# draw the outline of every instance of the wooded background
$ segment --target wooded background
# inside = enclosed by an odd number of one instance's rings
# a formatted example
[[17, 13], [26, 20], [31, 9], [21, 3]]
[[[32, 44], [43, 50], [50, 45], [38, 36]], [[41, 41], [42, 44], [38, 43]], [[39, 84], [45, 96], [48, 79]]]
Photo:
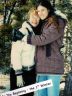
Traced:
[[[34, 7], [37, 0], [0, 0], [0, 67], [1, 71], [5, 71], [9, 69], [10, 65], [10, 59], [11, 43], [11, 37], [12, 29], [15, 28], [20, 27], [22, 24], [26, 19], [26, 15], [29, 10], [33, 5]], [[65, 73], [68, 73], [71, 69], [72, 71], [72, 38], [71, 40], [72, 36], [72, 31], [71, 33], [72, 29], [72, 0], [50, 0], [50, 1], [56, 9], [61, 11], [64, 15], [65, 14], [68, 20], [67, 28], [66, 29], [64, 39], [64, 48], [62, 49], [64, 56]]]

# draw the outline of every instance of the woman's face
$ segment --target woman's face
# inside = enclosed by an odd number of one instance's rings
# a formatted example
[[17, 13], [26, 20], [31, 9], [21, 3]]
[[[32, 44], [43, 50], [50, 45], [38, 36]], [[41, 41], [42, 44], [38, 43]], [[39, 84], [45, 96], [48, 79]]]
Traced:
[[38, 26], [40, 20], [39, 16], [35, 15], [36, 14], [31, 14], [30, 17], [29, 21], [32, 26], [34, 27]]
[[49, 10], [45, 7], [41, 5], [40, 4], [37, 8], [38, 14], [41, 20], [43, 20], [47, 18], [49, 13]]

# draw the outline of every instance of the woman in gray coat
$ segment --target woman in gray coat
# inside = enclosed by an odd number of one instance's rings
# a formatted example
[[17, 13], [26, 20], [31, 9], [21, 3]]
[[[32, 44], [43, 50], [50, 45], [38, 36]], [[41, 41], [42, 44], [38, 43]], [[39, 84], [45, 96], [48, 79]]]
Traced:
[[37, 7], [38, 14], [43, 23], [42, 25], [41, 32], [42, 34], [41, 35], [29, 36], [27, 38], [27, 43], [30, 44], [37, 46], [36, 51], [35, 60], [36, 58], [36, 64], [37, 78], [37, 82], [39, 82], [51, 79], [53, 84], [53, 86], [42, 90], [37, 91], [37, 92], [36, 96], [59, 96], [59, 87], [61, 75], [63, 74], [64, 70], [64, 61], [63, 56], [60, 51], [60, 50], [62, 46], [64, 34], [65, 24], [66, 26], [66, 20], [63, 18], [55, 14], [55, 10], [54, 9], [50, 3], [49, 1], [45, 0], [40, 0], [42, 1], [38, 2]]

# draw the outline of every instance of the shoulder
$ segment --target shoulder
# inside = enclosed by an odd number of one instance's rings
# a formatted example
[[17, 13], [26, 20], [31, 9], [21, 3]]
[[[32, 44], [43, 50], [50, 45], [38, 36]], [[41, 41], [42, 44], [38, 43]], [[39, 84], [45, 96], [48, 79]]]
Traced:
[[66, 24], [67, 24], [67, 20], [63, 18], [60, 16], [58, 18], [59, 27], [61, 28], [65, 28]]
[[56, 10], [55, 13], [57, 15], [66, 20], [67, 20], [67, 19], [66, 15], [59, 10]]
[[59, 15], [55, 14], [54, 16], [50, 17], [49, 21], [51, 21], [51, 25], [54, 27], [58, 28], [59, 27], [64, 28], [65, 27], [67, 23], [67, 19], [66, 19]]
[[61, 10], [56, 10], [55, 13], [59, 21], [60, 22], [64, 23], [66, 25], [68, 20], [65, 14], [60, 11]]

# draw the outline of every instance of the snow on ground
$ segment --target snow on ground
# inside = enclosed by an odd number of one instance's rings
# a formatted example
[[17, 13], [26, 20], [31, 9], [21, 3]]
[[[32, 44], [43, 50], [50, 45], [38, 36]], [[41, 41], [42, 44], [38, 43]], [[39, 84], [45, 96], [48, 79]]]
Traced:
[[0, 74], [0, 94], [5, 92], [8, 91], [9, 91], [10, 87], [10, 80], [9, 75]]

